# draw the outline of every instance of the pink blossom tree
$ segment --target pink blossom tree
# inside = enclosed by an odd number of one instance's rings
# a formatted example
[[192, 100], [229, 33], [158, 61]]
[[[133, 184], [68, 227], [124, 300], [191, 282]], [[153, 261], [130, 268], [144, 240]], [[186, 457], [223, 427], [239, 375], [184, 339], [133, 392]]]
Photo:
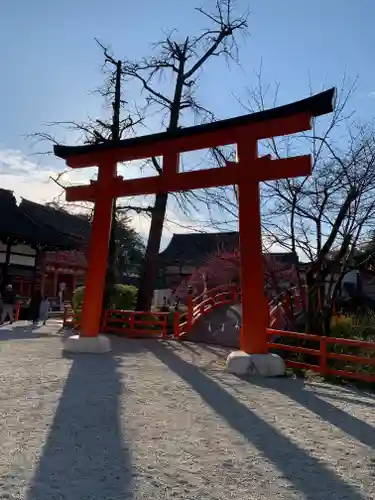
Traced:
[[[191, 286], [193, 291], [194, 296], [202, 294], [207, 289], [211, 289], [221, 285], [236, 283], [240, 284], [240, 250], [236, 249], [233, 251], [220, 251], [208, 258], [205, 264], [196, 269], [194, 273], [186, 280], [181, 283], [174, 292], [175, 297], [180, 300], [185, 300], [188, 292], [188, 287]], [[295, 286], [297, 282], [297, 274], [294, 266], [288, 266], [276, 260], [272, 254], [264, 254], [265, 291], [270, 296], [275, 296], [291, 286]]]

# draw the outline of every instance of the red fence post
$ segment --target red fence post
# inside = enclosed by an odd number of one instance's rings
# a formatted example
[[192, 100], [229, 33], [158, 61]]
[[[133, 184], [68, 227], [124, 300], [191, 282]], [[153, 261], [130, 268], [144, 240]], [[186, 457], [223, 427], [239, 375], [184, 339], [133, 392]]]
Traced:
[[104, 310], [102, 321], [101, 329], [102, 333], [105, 333], [107, 328], [108, 312], [108, 310]]
[[162, 325], [162, 338], [164, 339], [168, 337], [168, 331], [167, 333], [168, 325], [168, 314], [164, 314], [164, 317]]
[[134, 332], [135, 326], [135, 315], [133, 311], [130, 311], [129, 318], [129, 329], [131, 334], [135, 333]]
[[193, 324], [193, 299], [192, 288], [190, 285], [188, 289], [187, 306], [188, 309], [187, 314], [187, 329], [189, 330], [192, 328]]
[[320, 370], [322, 375], [325, 376], [327, 373], [327, 341], [326, 337], [321, 337], [320, 340]]

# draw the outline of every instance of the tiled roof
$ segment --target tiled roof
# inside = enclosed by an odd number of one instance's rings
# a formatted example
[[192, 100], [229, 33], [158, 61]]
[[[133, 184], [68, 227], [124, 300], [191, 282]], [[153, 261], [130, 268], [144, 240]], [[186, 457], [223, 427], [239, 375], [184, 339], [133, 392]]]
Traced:
[[12, 191], [0, 189], [0, 239], [13, 238], [17, 241], [26, 243], [30, 245], [56, 249], [71, 249], [78, 248], [80, 244], [79, 240], [71, 234], [59, 231], [59, 225], [50, 225], [41, 220], [32, 217], [24, 205], [18, 206]]
[[237, 232], [221, 233], [198, 233], [174, 234], [169, 244], [165, 250], [159, 254], [160, 263], [185, 262], [192, 262], [197, 263], [220, 250], [224, 249], [229, 251], [239, 247], [239, 233]]
[[[222, 250], [231, 251], [239, 247], [239, 232], [221, 232], [219, 233], [194, 233], [174, 234], [167, 248], [159, 254], [160, 264], [185, 263], [190, 262], [198, 265], [204, 262], [206, 258]], [[298, 258], [296, 254], [292, 253], [270, 253], [278, 262], [292, 265], [298, 263]]]
[[23, 198], [19, 206], [26, 214], [36, 222], [44, 226], [48, 226], [56, 229], [60, 232], [71, 236], [83, 243], [87, 243], [89, 239], [91, 231], [91, 226], [87, 218], [81, 215], [72, 214], [64, 210], [46, 205], [42, 205]]

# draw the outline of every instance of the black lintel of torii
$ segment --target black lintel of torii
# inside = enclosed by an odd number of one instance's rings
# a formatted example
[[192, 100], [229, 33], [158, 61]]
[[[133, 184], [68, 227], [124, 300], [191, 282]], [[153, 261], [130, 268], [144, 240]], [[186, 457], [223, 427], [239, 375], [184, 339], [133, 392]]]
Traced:
[[184, 128], [179, 128], [175, 131], [170, 131], [142, 136], [116, 141], [110, 141], [102, 143], [77, 146], [54, 145], [54, 154], [58, 157], [66, 160], [74, 156], [111, 151], [118, 149], [125, 149], [146, 146], [160, 142], [175, 139], [181, 139], [204, 134], [222, 131], [253, 124], [255, 125], [274, 120], [285, 118], [289, 118], [306, 113], [312, 117], [316, 117], [327, 114], [333, 111], [334, 107], [336, 92], [335, 87], [301, 100], [285, 105], [254, 113], [244, 115], [236, 117]]

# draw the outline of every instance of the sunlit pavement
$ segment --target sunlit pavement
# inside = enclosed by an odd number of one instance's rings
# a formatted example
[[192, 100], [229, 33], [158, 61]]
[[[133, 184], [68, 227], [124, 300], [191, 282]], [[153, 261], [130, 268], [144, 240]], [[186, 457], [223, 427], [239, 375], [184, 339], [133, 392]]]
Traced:
[[241, 380], [224, 372], [224, 361], [227, 351], [220, 348], [183, 343], [113, 339], [113, 353], [102, 355], [78, 355], [65, 357], [62, 353], [61, 321], [51, 320], [46, 327], [35, 328], [26, 322], [0, 327], [0, 499], [50, 500], [55, 498], [70, 500], [93, 499], [222, 499], [349, 499], [354, 500], [375, 498], [375, 398], [373, 394], [321, 383], [309, 384], [293, 379]]

